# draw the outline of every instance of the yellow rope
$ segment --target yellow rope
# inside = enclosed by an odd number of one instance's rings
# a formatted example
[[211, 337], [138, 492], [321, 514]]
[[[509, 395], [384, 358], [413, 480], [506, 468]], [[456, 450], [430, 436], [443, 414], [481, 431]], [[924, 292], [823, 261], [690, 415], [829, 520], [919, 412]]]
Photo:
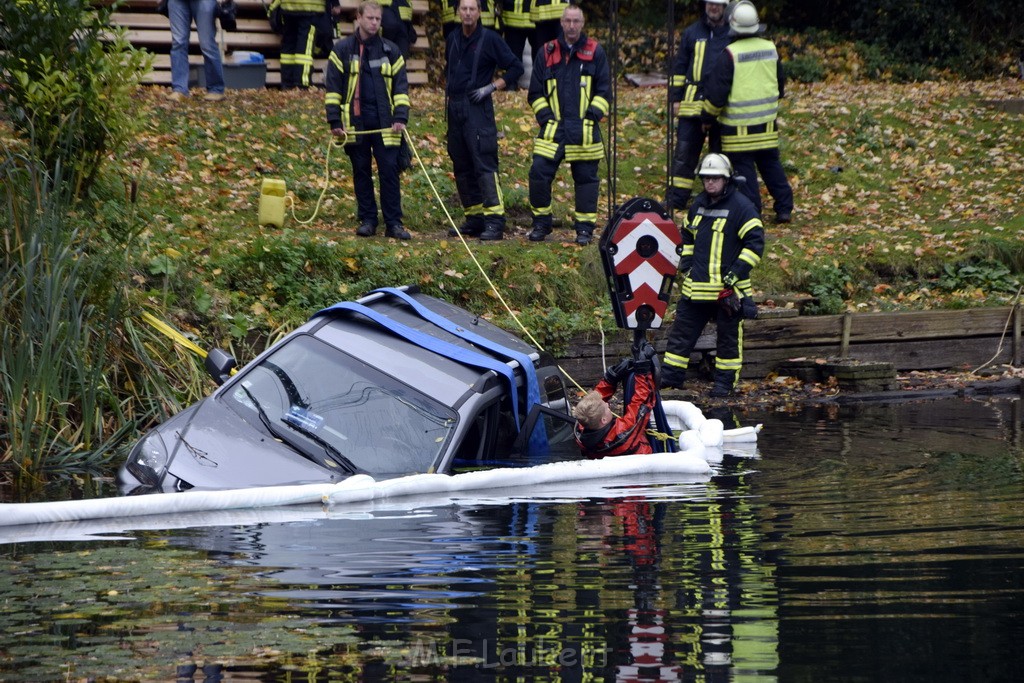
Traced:
[[302, 220], [297, 217], [295, 213], [295, 205], [294, 198], [290, 195], [286, 198], [286, 202], [290, 208], [293, 219], [300, 225], [307, 225], [313, 222], [317, 216], [326, 193], [330, 185], [330, 161], [332, 148], [336, 146], [343, 147], [349, 135], [365, 135], [378, 133], [391, 132], [392, 128], [383, 128], [379, 129], [351, 131], [346, 130], [340, 141], [333, 140], [328, 143], [325, 160], [324, 185], [322, 190], [318, 198], [312, 215], [306, 220]]
[[191, 351], [200, 357], [205, 359], [207, 355], [206, 351], [187, 338], [184, 334], [177, 330], [167, 323], [157, 318], [148, 312], [144, 311], [141, 316], [142, 320], [169, 338], [175, 343], [180, 345]]
[[[436, 187], [412, 140], [411, 134], [405, 128], [404, 133], [410, 146], [439, 205], [444, 212], [450, 224], [461, 241], [469, 256], [488, 285], [509, 315], [538, 350], [543, 351], [543, 347], [521, 321], [505, 300], [474, 254], [464, 236], [459, 229], [447, 208]], [[564, 368], [558, 366], [562, 373], [581, 391], [586, 391]]]

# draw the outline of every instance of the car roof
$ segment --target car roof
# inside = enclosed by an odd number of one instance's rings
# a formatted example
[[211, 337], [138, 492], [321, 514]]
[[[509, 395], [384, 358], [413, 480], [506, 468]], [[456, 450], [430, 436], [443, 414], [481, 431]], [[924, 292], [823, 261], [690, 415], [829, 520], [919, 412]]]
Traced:
[[[309, 329], [316, 337], [417, 388], [449, 406], [457, 406], [469, 390], [491, 371], [466, 365], [420, 347], [358, 314], [335, 310], [314, 318]], [[417, 302], [465, 329], [520, 353], [528, 355], [536, 362], [539, 357], [537, 350], [517, 337], [459, 307], [421, 293], [411, 295]], [[420, 317], [409, 305], [392, 296], [372, 295], [360, 299], [360, 303], [404, 325], [454, 345], [488, 355], [503, 362], [508, 360], [474, 345]], [[517, 378], [523, 373], [517, 370]]]

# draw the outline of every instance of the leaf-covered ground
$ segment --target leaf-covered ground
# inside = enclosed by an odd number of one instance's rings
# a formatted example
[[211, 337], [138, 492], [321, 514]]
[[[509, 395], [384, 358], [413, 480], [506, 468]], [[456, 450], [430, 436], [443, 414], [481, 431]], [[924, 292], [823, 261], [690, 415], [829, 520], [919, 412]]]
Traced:
[[[832, 263], [844, 268], [843, 296], [853, 306], [869, 308], [942, 306], [959, 297], [967, 306], [995, 296], [1005, 301], [1015, 289], [1002, 283], [1001, 291], [975, 286], [939, 289], [935, 282], [945, 263], [1018, 248], [1024, 185], [1024, 117], [994, 104], [1022, 100], [1024, 89], [1018, 79], [987, 82], [936, 82], [911, 85], [830, 83], [792, 86], [782, 112], [784, 161], [796, 194], [796, 213], [792, 225], [768, 224], [769, 248], [755, 283], [767, 295], [804, 292], [813, 268]], [[214, 288], [223, 284], [217, 261], [226, 252], [248, 248], [268, 231], [257, 226], [257, 209], [263, 177], [284, 179], [294, 200], [286, 224], [296, 230], [293, 240], [339, 240], [358, 250], [349, 164], [339, 147], [330, 150], [321, 92], [235, 91], [223, 103], [165, 101], [163, 89], [151, 88], [139, 97], [140, 112], [151, 122], [131, 157], [141, 179], [143, 207], [153, 213], [143, 259], [170, 259]], [[407, 226], [416, 234], [413, 243], [389, 245], [394, 250], [412, 249], [428, 240], [446, 241], [446, 208], [460, 221], [444, 133], [443, 94], [432, 89], [414, 89], [411, 131], [417, 154], [416, 167], [402, 178]], [[666, 155], [664, 89], [622, 86], [618, 91], [617, 201], [639, 195], [663, 197]], [[498, 95], [503, 190], [512, 240], [486, 248], [513, 255], [527, 249], [560, 249], [571, 234], [565, 227], [546, 245], [530, 245], [523, 239], [530, 223], [527, 182], [535, 124], [523, 91]], [[567, 219], [574, 195], [567, 166], [553, 186], [556, 218]], [[609, 202], [607, 178], [602, 181], [601, 215], [606, 218]], [[434, 275], [442, 279], [447, 268], [442, 258]]]

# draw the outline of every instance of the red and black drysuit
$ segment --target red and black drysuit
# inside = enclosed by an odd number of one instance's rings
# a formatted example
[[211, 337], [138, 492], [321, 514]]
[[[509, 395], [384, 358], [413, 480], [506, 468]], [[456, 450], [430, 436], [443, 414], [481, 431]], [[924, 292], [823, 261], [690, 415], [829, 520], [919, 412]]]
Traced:
[[[657, 399], [653, 376], [649, 373], [635, 373], [634, 378], [634, 392], [623, 416], [615, 418], [603, 427], [596, 429], [586, 429], [578, 420], [574, 426], [574, 437], [582, 453], [589, 459], [597, 459], [605, 457], [632, 454], [648, 454], [653, 452], [647, 434], [648, 424]], [[616, 386], [603, 378], [594, 389], [602, 395], [606, 402], [615, 394]]]

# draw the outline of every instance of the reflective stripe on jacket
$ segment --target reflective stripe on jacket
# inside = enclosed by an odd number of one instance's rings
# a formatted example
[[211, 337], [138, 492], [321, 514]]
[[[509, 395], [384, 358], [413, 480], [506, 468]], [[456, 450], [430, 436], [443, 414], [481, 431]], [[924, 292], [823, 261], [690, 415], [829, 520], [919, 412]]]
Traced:
[[739, 278], [734, 287], [743, 296], [751, 291], [750, 273], [760, 262], [764, 249], [764, 233], [763, 224], [754, 206], [738, 189], [734, 181], [729, 181], [722, 197], [714, 201], [705, 193], [699, 194], [692, 205], [682, 228], [683, 242], [679, 270], [686, 275], [680, 286], [680, 296], [696, 301], [715, 301], [724, 287], [723, 278], [730, 271]]
[[[378, 36], [363, 45], [363, 58], [370, 67], [374, 81], [377, 107], [382, 128], [390, 128], [394, 122], [408, 123], [410, 102], [405, 61], [397, 45]], [[354, 130], [352, 118], [354, 98], [359, 77], [360, 64], [358, 34], [354, 33], [348, 37], [336, 43], [328, 59], [325, 83], [326, 87], [325, 104], [327, 122], [333, 128], [341, 127], [348, 131]], [[381, 134], [386, 146], [398, 146], [401, 142], [401, 133], [390, 130]], [[345, 144], [354, 144], [357, 140], [356, 136], [350, 136]]]
[[[546, 43], [542, 48], [534, 65], [528, 99], [540, 126], [540, 132], [534, 143], [534, 154], [551, 159], [555, 158], [559, 145], [556, 138], [561, 126], [562, 138], [565, 144], [565, 158], [569, 161], [601, 160], [604, 155], [599, 122], [609, 112], [610, 80], [607, 57], [603, 49], [594, 39], [582, 35], [576, 44], [570, 49], [562, 38]], [[570, 139], [570, 131], [578, 131], [582, 134], [576, 139]]]
[[728, 24], [714, 28], [708, 24], [705, 17], [687, 27], [682, 36], [678, 53], [673, 67], [669, 90], [669, 102], [680, 102], [678, 117], [693, 117], [701, 115], [703, 95], [703, 79], [711, 72], [716, 60], [728, 44]]

